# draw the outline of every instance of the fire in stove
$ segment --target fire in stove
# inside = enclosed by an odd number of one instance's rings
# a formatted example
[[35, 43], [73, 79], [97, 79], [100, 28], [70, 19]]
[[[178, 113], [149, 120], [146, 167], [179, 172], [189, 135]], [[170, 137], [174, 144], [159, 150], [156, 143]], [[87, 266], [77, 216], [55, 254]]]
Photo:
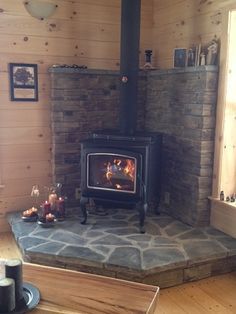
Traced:
[[89, 154], [88, 157], [89, 170], [88, 177], [88, 187], [96, 189], [106, 189], [116, 191], [131, 193], [136, 193], [136, 179], [137, 163], [135, 158], [131, 158], [128, 156], [123, 155], [105, 154]]

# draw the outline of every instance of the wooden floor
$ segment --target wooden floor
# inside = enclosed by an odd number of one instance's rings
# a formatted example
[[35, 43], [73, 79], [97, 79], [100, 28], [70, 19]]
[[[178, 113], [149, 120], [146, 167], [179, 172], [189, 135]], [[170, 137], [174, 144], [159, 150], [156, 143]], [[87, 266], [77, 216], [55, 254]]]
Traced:
[[[194, 314], [217, 313], [219, 314], [230, 313], [236, 314], [236, 272], [234, 272], [229, 274], [213, 277], [199, 281], [161, 290], [159, 302], [158, 311], [154, 314], [181, 314], [185, 313]], [[20, 252], [11, 234], [9, 233], [0, 233], [0, 258], [21, 258]]]

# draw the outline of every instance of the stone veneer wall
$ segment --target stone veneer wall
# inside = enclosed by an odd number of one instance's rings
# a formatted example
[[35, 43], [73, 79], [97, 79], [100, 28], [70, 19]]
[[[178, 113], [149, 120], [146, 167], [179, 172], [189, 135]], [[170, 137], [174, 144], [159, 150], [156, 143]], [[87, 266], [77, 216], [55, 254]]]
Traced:
[[[140, 73], [139, 90], [138, 130], [159, 131], [164, 134], [163, 140], [162, 191], [161, 210], [166, 212], [179, 219], [194, 226], [201, 226], [209, 224], [209, 206], [207, 198], [211, 193], [214, 143], [215, 113], [217, 90], [217, 67], [211, 66], [202, 66], [181, 69], [144, 71]], [[88, 136], [93, 130], [108, 128], [119, 128], [118, 122], [119, 116], [119, 73], [114, 71], [98, 70], [84, 70], [65, 68], [51, 68], [52, 86], [52, 104], [53, 154], [54, 181], [63, 183], [65, 192], [68, 196], [71, 204], [77, 204], [75, 197], [75, 189], [80, 187], [80, 141]]]
[[[77, 205], [76, 195], [75, 190], [80, 187], [80, 141], [88, 137], [93, 130], [108, 129], [119, 129], [119, 74], [117, 71], [95, 70], [85, 70], [69, 68], [50, 68], [51, 78], [51, 94], [52, 112], [51, 116], [52, 124], [52, 154], [53, 176], [54, 182], [59, 182], [63, 184], [64, 192], [68, 197], [68, 201], [70, 205]], [[144, 112], [146, 96], [146, 75], [140, 77], [139, 88], [139, 104], [137, 129], [143, 129], [144, 125]]]
[[192, 225], [197, 226], [209, 225], [209, 202], [207, 197], [211, 195], [213, 163], [215, 118], [217, 91], [217, 82], [218, 74], [217, 67], [211, 66], [200, 66], [202, 67], [169, 70], [165, 71], [155, 71], [150, 73], [148, 77], [146, 111], [145, 127], [149, 131], [159, 131], [163, 133], [163, 150], [162, 154], [163, 158], [162, 171], [162, 193], [161, 208], [172, 216]]

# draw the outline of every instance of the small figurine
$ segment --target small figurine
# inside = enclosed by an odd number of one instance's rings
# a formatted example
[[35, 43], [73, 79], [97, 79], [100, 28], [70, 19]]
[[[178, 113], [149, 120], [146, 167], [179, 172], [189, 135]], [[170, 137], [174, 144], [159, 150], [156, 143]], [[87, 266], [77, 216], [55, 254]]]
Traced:
[[230, 202], [235, 202], [235, 198], [233, 194], [230, 199]]
[[204, 52], [201, 52], [200, 57], [200, 65], [205, 65], [206, 63], [205, 56]]
[[216, 40], [217, 39], [213, 39], [207, 49], [208, 50], [207, 55], [207, 65], [215, 65], [217, 60], [218, 48], [218, 44]]
[[149, 69], [153, 69], [153, 67], [151, 63], [152, 50], [145, 50], [145, 63], [143, 67], [143, 69], [147, 70]]
[[230, 201], [230, 197], [228, 195], [226, 198], [227, 203], [228, 202]]
[[195, 64], [195, 52], [191, 47], [188, 51], [188, 55], [187, 66], [194, 66]]
[[224, 201], [224, 191], [221, 191], [220, 194], [220, 201]]

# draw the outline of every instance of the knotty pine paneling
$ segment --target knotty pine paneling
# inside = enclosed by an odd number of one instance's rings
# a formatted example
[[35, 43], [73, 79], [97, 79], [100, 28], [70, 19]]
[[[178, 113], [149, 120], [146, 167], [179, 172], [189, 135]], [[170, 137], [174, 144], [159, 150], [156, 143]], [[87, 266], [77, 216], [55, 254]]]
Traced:
[[[51, 153], [50, 93], [50, 77], [47, 69], [54, 64], [74, 64], [85, 65], [90, 68], [107, 69], [119, 69], [120, 37], [120, 0], [51, 0], [59, 6], [51, 18], [41, 21], [30, 16], [23, 5], [23, 1], [13, 0], [8, 1], [0, 0], [0, 37], [1, 41], [0, 50], [0, 183], [6, 186], [0, 189], [0, 213], [20, 209], [27, 208], [33, 200], [29, 196], [32, 185], [38, 184], [42, 185], [48, 185], [51, 178], [52, 170], [50, 165]], [[22, 63], [38, 63], [39, 97], [39, 102], [10, 102], [8, 64], [13, 62]], [[140, 62], [144, 64], [144, 49], [152, 49], [153, 4], [152, 0], [142, 1], [141, 20]]]
[[[51, 144], [51, 131], [49, 126], [45, 127], [30, 127], [30, 126], [25, 127], [0, 127], [0, 145], [4, 145], [25, 144], [29, 144], [40, 143]], [[4, 163], [4, 161], [1, 162]]]
[[40, 143], [36, 142], [38, 143], [20, 144], [8, 145], [8, 144], [0, 146], [0, 156], [1, 160], [5, 160], [8, 162], [6, 163], [13, 162], [24, 162], [25, 160], [32, 161], [50, 160], [51, 158], [51, 149], [47, 147], [44, 142]]

